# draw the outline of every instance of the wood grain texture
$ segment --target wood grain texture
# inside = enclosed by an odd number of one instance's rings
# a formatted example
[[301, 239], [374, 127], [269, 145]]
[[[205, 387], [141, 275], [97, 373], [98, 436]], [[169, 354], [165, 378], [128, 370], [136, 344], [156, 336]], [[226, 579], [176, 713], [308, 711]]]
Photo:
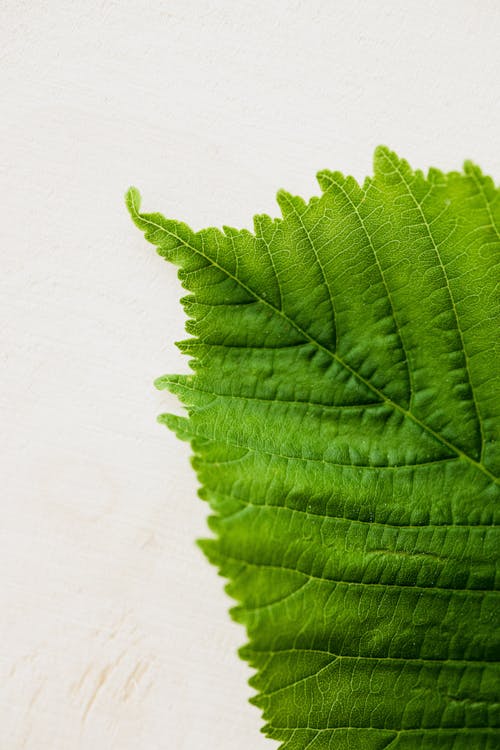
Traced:
[[214, 224], [249, 226], [254, 212], [278, 213], [273, 195], [281, 185], [302, 195], [315, 194], [314, 171], [327, 167], [363, 175], [369, 173], [373, 146], [385, 141], [415, 164], [455, 168], [468, 156], [498, 179], [500, 175], [498, 86], [500, 15], [496, 2], [391, 3], [261, 2], [89, 2], [80, 8], [69, 2], [5, 0], [0, 10], [2, 117], [0, 121], [0, 169], [3, 204], [0, 288], [2, 519], [0, 527], [0, 750], [55, 750], [259, 750], [276, 746], [259, 735], [260, 716], [248, 703], [247, 667], [234, 656], [245, 635], [225, 614], [229, 603], [219, 580], [192, 542], [205, 533], [205, 506], [195, 498], [196, 484], [188, 463], [188, 449], [154, 423], [157, 413], [179, 409], [171, 397], [154, 391], [151, 380], [164, 372], [186, 372], [186, 363], [168, 341], [184, 337], [176, 274], [155, 256], [132, 227], [123, 205], [123, 193], [131, 182], [142, 188], [146, 210], [162, 209], [196, 227]]

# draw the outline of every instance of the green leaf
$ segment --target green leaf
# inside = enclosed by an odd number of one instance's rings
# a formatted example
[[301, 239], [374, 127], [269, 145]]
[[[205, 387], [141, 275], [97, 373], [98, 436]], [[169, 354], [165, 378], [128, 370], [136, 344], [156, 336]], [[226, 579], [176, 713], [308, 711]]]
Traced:
[[432, 750], [491, 750], [500, 746], [498, 532], [500, 445], [499, 435], [500, 195], [491, 180], [467, 162], [462, 173], [413, 172], [405, 161], [381, 146], [375, 153], [374, 175], [360, 187], [353, 178], [326, 171], [318, 174], [322, 195], [307, 202], [280, 190], [281, 219], [256, 216], [254, 234], [227, 227], [194, 232], [181, 222], [139, 212], [139, 193], [132, 188], [126, 198], [134, 221], [163, 257], [180, 266], [179, 276], [190, 295], [183, 299], [190, 338], [178, 345], [191, 359], [192, 375], [162, 377], [156, 384], [177, 394], [187, 408], [188, 418], [164, 415], [159, 419], [191, 443], [201, 491], [213, 511], [209, 524], [216, 536], [200, 545], [229, 581], [227, 590], [238, 602], [231, 615], [246, 626], [249, 642], [240, 653], [257, 670], [251, 681], [267, 724], [263, 730], [286, 750]]

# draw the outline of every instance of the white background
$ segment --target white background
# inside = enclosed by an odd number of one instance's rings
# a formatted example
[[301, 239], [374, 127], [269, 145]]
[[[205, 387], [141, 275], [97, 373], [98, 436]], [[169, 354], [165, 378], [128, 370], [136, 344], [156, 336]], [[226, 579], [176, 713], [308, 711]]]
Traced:
[[4, 0], [0, 4], [1, 64], [0, 174], [2, 179], [0, 352], [2, 360], [2, 459], [0, 543], [0, 750], [257, 750], [276, 747], [258, 733], [260, 713], [246, 702], [248, 669], [234, 654], [245, 639], [243, 630], [228, 619], [223, 583], [192, 542], [205, 533], [206, 506], [195, 497], [196, 483], [188, 462], [188, 447], [154, 422], [158, 412], [177, 409], [173, 399], [152, 389], [153, 377], [187, 369], [172, 342], [184, 336], [176, 271], [159, 259], [127, 218], [122, 195], [131, 182], [141, 188], [146, 210], [159, 210], [199, 228], [206, 224], [250, 226], [253, 212], [276, 213], [275, 191], [282, 186], [308, 197], [317, 191], [313, 175], [320, 168], [342, 169], [362, 179], [370, 171], [373, 148], [383, 142], [421, 168], [459, 169], [464, 158], [472, 158], [498, 180], [500, 173], [498, 85], [500, 10], [497, 0], [238, 2], [99, 0], [76, 2]]

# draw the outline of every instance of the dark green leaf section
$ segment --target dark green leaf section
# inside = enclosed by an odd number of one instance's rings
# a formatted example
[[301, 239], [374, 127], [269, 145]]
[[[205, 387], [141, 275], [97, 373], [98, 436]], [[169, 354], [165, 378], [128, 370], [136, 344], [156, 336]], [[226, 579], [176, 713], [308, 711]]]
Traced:
[[240, 653], [254, 668], [255, 703], [263, 710], [267, 735], [280, 741], [284, 750], [491, 750], [500, 746], [498, 533], [500, 449], [499, 433], [500, 193], [478, 168], [466, 162], [463, 173], [416, 172], [386, 148], [376, 150], [374, 175], [360, 187], [353, 178], [326, 171], [317, 175], [323, 194], [307, 203], [280, 190], [281, 219], [256, 216], [254, 233], [227, 228], [193, 232], [183, 223], [140, 212], [139, 195], [133, 188], [126, 197], [133, 219], [164, 258], [180, 266], [190, 338], [178, 346], [191, 357], [192, 375], [161, 377], [156, 384], [177, 394], [188, 409], [186, 419], [164, 414], [160, 419], [191, 443], [202, 495], [211, 505], [213, 538], [200, 544], [228, 581], [228, 590], [238, 603], [231, 614], [248, 629], [249, 642]]

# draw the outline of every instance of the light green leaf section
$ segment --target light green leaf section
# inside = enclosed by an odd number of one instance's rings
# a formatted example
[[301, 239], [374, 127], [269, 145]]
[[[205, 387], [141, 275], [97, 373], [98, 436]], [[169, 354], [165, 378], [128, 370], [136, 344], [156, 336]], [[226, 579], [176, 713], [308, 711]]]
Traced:
[[278, 196], [282, 219], [256, 216], [254, 233], [227, 228], [194, 232], [181, 222], [140, 212], [139, 192], [131, 188], [126, 199], [133, 219], [164, 258], [180, 266], [179, 277], [190, 294], [183, 299], [190, 338], [178, 346], [191, 357], [192, 376], [162, 376], [156, 384], [177, 394], [189, 411], [186, 419], [166, 414], [159, 419], [192, 443], [201, 496], [210, 502], [212, 538], [200, 544], [228, 581], [228, 592], [239, 602], [231, 614], [247, 628], [249, 641], [241, 653], [257, 671], [251, 681], [266, 723], [264, 731], [286, 750], [490, 750], [500, 747], [498, 533], [500, 450], [500, 356], [498, 330], [500, 319], [500, 192], [469, 162], [462, 173], [416, 172], [385, 147], [375, 152], [374, 175], [360, 187], [353, 178], [326, 171], [317, 175], [323, 194], [308, 203], [281, 190]]

